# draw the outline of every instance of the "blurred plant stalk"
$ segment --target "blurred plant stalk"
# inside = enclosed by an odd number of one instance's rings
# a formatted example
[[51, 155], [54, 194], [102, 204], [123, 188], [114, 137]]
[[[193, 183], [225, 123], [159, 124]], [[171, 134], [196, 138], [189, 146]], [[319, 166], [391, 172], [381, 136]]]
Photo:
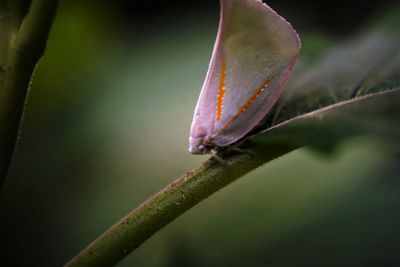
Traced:
[[52, 22], [54, 18], [58, 4], [58, 0], [34, 0], [30, 1], [16, 0], [2, 0], [0, 3], [0, 191], [3, 186], [11, 161], [12, 156], [16, 145], [25, 104], [32, 76], [37, 64], [44, 52]]

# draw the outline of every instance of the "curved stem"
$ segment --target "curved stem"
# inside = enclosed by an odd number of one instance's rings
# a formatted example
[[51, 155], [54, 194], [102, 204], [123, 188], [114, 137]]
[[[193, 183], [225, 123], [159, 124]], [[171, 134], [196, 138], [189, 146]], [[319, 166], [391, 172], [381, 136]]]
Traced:
[[17, 2], [10, 0], [6, 0], [0, 7], [2, 9], [0, 13], [4, 19], [0, 23], [0, 28], [2, 36], [0, 46], [2, 55], [0, 58], [0, 191], [3, 185], [5, 177], [7, 174], [16, 142], [22, 117], [29, 86], [35, 67], [44, 52], [49, 32], [57, 8], [58, 0], [32, 0], [28, 12], [21, 18], [14, 18], [21, 12], [13, 12], [20, 7], [17, 4], [23, 5], [23, 1]]
[[135, 249], [159, 230], [183, 213], [218, 190], [224, 187], [235, 180], [261, 165], [293, 150], [298, 147], [290, 147], [283, 145], [277, 145], [273, 146], [254, 146], [251, 151], [251, 154], [245, 154], [231, 153], [223, 157], [228, 165], [224, 165], [212, 158], [211, 158], [192, 171], [186, 173], [149, 199], [121, 220], [114, 225], [94, 241], [79, 254], [66, 264], [66, 266], [113, 266]]

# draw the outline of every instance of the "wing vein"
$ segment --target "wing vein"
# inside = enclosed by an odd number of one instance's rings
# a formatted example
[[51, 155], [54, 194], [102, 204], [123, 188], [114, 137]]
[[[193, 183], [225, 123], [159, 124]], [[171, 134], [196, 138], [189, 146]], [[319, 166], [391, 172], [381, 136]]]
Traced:
[[224, 126], [222, 129], [226, 128], [227, 127], [237, 118], [249, 108], [254, 102], [257, 98], [265, 89], [274, 77], [273, 75], [272, 75], [268, 77], [264, 82], [249, 98], [238, 110], [235, 116], [230, 119]]
[[223, 101], [224, 101], [225, 93], [225, 86], [226, 66], [226, 61], [224, 56], [222, 56], [221, 63], [221, 72], [219, 84], [219, 88], [217, 98], [216, 116], [216, 120], [219, 121], [222, 119]]

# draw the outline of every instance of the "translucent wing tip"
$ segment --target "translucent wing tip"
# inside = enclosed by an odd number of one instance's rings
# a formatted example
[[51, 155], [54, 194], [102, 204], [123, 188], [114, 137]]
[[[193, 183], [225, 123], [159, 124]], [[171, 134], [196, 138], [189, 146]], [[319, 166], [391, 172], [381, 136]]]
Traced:
[[261, 0], [220, 0], [221, 6], [221, 18], [222, 18], [219, 31], [221, 31], [225, 28], [225, 24], [229, 23], [229, 19], [230, 13], [232, 9], [236, 5], [240, 5], [244, 7], [248, 7], [253, 8], [265, 16], [265, 15], [270, 16], [277, 20], [276, 23], [281, 22], [287, 26], [287, 32], [290, 31], [293, 37], [293, 44], [297, 51], [298, 54], [301, 48], [301, 43], [300, 38], [298, 34], [291, 24], [285, 18], [281, 16], [274, 10], [269, 6]]
[[[260, 0], [244, 0], [245, 1], [250, 2], [254, 2], [254, 4], [256, 4], [260, 6], [260, 8], [263, 8], [268, 12], [274, 15], [274, 16], [288, 25], [294, 36], [294, 38], [297, 43], [298, 48], [300, 49], [301, 47], [301, 43], [300, 38], [298, 34], [291, 24], [291, 23], [287, 21], [284, 17], [280, 16], [278, 13], [265, 3]], [[239, 0], [239, 1], [243, 1], [243, 0]]]

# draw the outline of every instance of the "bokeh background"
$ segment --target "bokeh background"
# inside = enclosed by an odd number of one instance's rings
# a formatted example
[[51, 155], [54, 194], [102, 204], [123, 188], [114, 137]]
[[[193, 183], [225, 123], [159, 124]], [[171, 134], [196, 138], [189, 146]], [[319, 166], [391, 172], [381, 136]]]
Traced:
[[[187, 140], [194, 107], [206, 72], [217, 28], [219, 9], [219, 1], [116, 1], [64, 0], [61, 4], [49, 40], [46, 54], [36, 71], [27, 105], [18, 148], [0, 202], [0, 266], [60, 266], [115, 222], [154, 193], [179, 176], [205, 160], [208, 156], [192, 156], [187, 151]], [[212, 196], [170, 224], [122, 261], [118, 266], [399, 266], [400, 210], [400, 157], [387, 152], [375, 139], [359, 138], [345, 141], [332, 154], [326, 155], [307, 149], [296, 151], [260, 168]], [[303, 43], [316, 49], [334, 44], [352, 36], [372, 19], [384, 13], [395, 1], [283, 1], [274, 0], [267, 3], [294, 25], [303, 38]]]

